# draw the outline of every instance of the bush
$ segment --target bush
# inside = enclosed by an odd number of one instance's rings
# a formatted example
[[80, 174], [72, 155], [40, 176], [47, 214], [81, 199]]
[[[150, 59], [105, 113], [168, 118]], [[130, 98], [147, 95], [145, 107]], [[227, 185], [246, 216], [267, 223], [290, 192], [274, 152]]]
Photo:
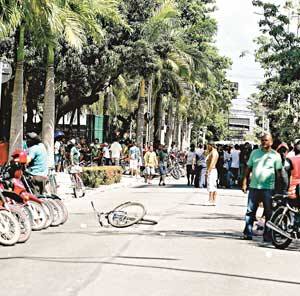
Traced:
[[84, 167], [83, 169], [82, 178], [85, 185], [86, 186], [93, 188], [97, 188], [102, 185], [108, 185], [116, 183], [120, 183], [122, 174], [122, 169], [121, 167], [109, 166], [102, 166], [100, 167]]

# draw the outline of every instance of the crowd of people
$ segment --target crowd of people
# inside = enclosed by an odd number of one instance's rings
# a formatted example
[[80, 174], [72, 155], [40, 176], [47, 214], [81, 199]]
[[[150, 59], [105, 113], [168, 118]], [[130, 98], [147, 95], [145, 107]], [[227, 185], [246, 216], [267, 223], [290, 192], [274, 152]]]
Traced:
[[[193, 143], [187, 151], [179, 151], [173, 142], [169, 150], [165, 145], [155, 146], [151, 143], [140, 148], [134, 141], [128, 140], [120, 141], [116, 138], [110, 145], [106, 143], [100, 144], [98, 139], [88, 144], [85, 138], [65, 140], [64, 136], [57, 137], [54, 146], [55, 167], [57, 171], [63, 171], [67, 162], [71, 168], [81, 164], [102, 165], [122, 165], [125, 160], [129, 164], [131, 177], [143, 175], [146, 183], [151, 184], [153, 177], [159, 175], [159, 186], [166, 186], [166, 178], [171, 166], [177, 163], [186, 168], [187, 186], [193, 186], [197, 188], [206, 188], [209, 194], [207, 206], [216, 206], [217, 200], [217, 193], [219, 188], [239, 188], [248, 193], [248, 201], [243, 239], [251, 240], [253, 236], [253, 226], [259, 204], [263, 204], [265, 222], [272, 217], [272, 196], [277, 193], [298, 201], [300, 200], [300, 140], [295, 140], [293, 146], [278, 142], [274, 143], [271, 134], [263, 134], [260, 146], [247, 143], [240, 145], [217, 145], [212, 142], [197, 147]], [[47, 153], [45, 147], [36, 133], [27, 133], [24, 147], [27, 151], [28, 168], [32, 175], [37, 177], [38, 182], [48, 174]], [[270, 241], [270, 231], [266, 226], [263, 237], [265, 241]]]

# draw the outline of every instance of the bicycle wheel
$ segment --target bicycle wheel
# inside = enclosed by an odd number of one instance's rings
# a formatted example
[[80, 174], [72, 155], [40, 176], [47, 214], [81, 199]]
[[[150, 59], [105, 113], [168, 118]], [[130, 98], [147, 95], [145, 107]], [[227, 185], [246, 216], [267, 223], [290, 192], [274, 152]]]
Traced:
[[14, 216], [13, 214], [6, 210], [2, 209], [0, 211], [0, 244], [7, 246], [11, 246], [17, 243], [19, 239], [21, 233], [20, 226], [17, 220]]
[[174, 167], [171, 171], [170, 173], [172, 177], [176, 180], [179, 180], [181, 177], [181, 173], [178, 169]]
[[81, 198], [85, 196], [85, 187], [82, 180], [80, 176], [77, 175], [77, 177], [74, 177], [74, 181], [75, 181], [73, 189], [74, 195], [77, 198]]
[[123, 228], [131, 226], [135, 224], [141, 220], [145, 215], [146, 211], [143, 205], [139, 203], [131, 202], [127, 202], [125, 203], [120, 205], [110, 212], [107, 217], [109, 224], [110, 224], [114, 227], [119, 228]]

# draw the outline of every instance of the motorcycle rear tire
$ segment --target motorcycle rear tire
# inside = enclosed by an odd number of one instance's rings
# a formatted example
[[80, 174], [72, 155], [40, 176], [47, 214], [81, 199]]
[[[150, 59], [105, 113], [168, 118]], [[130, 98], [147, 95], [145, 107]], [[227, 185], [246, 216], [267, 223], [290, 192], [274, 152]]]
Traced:
[[[271, 229], [272, 243], [275, 247], [275, 248], [283, 250], [285, 249], [291, 244], [292, 240], [293, 239], [286, 238], [281, 235], [275, 231]], [[271, 218], [271, 222], [272, 222], [277, 226], [280, 228], [281, 228], [279, 224], [278, 226], [279, 221], [282, 217], [282, 216], [284, 209], [283, 207], [279, 207], [273, 214]], [[289, 215], [285, 215], [284, 219], [287, 219], [287, 223], [290, 222], [290, 218]], [[281, 237], [281, 241], [279, 240]]]

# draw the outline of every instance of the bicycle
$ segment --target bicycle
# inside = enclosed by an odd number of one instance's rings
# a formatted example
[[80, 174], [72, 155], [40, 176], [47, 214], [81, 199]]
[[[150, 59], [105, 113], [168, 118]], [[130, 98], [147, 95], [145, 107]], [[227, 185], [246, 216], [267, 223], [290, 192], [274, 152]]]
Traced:
[[80, 175], [80, 174], [82, 171], [82, 167], [79, 165], [70, 165], [68, 168], [68, 170], [72, 184], [74, 197], [77, 198], [81, 198], [85, 196], [85, 187], [82, 179]]
[[111, 211], [106, 213], [97, 211], [95, 207], [93, 202], [91, 201], [92, 207], [98, 219], [98, 221], [101, 227], [104, 227], [103, 216], [111, 226], [118, 228], [125, 228], [131, 226], [135, 224], [155, 225], [159, 222], [151, 219], [145, 219], [146, 211], [143, 205], [139, 203], [135, 202], [126, 202], [118, 206]]

